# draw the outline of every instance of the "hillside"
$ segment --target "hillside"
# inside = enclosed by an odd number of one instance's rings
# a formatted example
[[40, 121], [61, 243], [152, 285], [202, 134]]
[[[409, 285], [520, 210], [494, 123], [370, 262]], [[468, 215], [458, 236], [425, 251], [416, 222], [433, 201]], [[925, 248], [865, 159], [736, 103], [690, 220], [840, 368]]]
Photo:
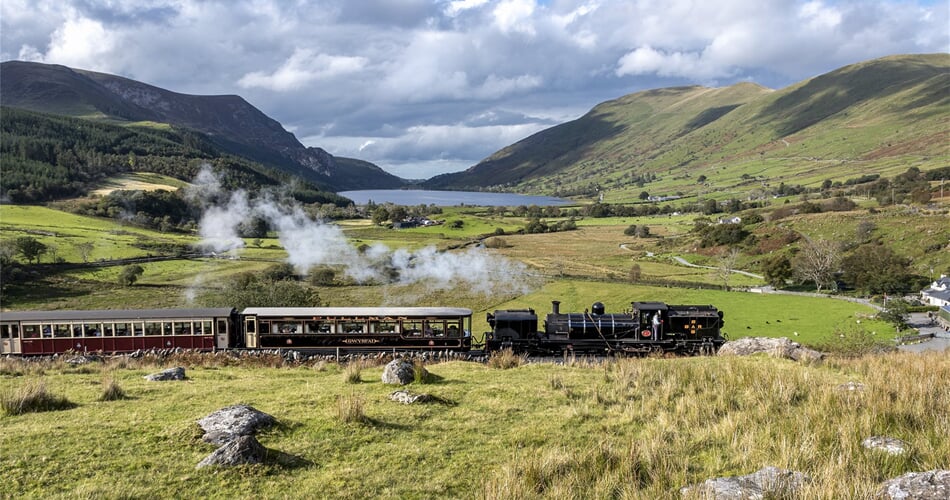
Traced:
[[181, 94], [118, 76], [69, 68], [64, 66], [15, 61], [7, 61], [0, 66], [0, 101], [5, 106], [46, 113], [122, 123], [149, 122], [165, 123], [178, 128], [194, 130], [206, 135], [223, 151], [279, 168], [311, 182], [327, 186], [334, 190], [401, 187], [405, 182], [370, 163], [346, 158], [336, 158], [320, 148], [305, 147], [278, 123], [237, 95], [200, 96]]
[[571, 196], [592, 196], [607, 190], [608, 201], [631, 199], [643, 190], [662, 195], [703, 193], [722, 198], [745, 194], [753, 189], [781, 183], [819, 185], [826, 179], [841, 180], [869, 173], [892, 175], [912, 166], [927, 170], [947, 165], [950, 140], [946, 118], [950, 111], [950, 54], [889, 57], [848, 66], [774, 92], [749, 82], [718, 89], [695, 86], [643, 91], [603, 103], [576, 120], [547, 129], [501, 150], [464, 172], [435, 177], [427, 183], [427, 187], [492, 189]]

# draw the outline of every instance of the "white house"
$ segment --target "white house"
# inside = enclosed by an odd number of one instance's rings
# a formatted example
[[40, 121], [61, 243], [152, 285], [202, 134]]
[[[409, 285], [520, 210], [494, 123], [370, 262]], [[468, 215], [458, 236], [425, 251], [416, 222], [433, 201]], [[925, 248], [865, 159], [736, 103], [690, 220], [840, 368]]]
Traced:
[[921, 300], [930, 305], [934, 305], [939, 307], [946, 306], [950, 306], [950, 277], [941, 274], [941, 277], [932, 283], [930, 287], [921, 291]]

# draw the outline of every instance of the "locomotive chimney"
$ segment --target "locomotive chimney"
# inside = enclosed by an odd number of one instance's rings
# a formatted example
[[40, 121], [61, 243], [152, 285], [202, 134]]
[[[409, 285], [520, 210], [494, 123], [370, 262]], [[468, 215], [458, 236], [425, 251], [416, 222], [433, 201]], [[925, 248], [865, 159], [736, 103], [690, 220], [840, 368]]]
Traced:
[[556, 300], [552, 301], [552, 314], [556, 314], [555, 315], [559, 314], [559, 309], [560, 301]]
[[591, 310], [594, 315], [604, 315], [605, 313], [605, 307], [603, 303], [598, 301], [593, 304]]

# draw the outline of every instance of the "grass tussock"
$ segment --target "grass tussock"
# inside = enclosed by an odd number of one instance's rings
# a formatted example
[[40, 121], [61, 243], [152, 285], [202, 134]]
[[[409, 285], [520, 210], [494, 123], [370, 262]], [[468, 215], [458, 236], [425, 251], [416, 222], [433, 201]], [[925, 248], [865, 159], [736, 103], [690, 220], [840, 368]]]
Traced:
[[126, 399], [129, 397], [113, 377], [108, 377], [103, 380], [103, 387], [98, 401], [114, 401]]
[[348, 394], [338, 396], [337, 414], [339, 421], [343, 423], [363, 423], [368, 420], [364, 412], [365, 401], [362, 395], [354, 394]]
[[492, 353], [487, 362], [488, 366], [498, 369], [509, 369], [518, 367], [524, 365], [527, 359], [526, 355], [515, 354], [511, 349], [503, 349], [503, 350]]
[[345, 365], [344, 372], [344, 381], [349, 384], [359, 384], [362, 380], [361, 375], [364, 364], [360, 361], [353, 361]]
[[32, 381], [22, 386], [18, 390], [0, 395], [0, 407], [6, 415], [20, 415], [28, 413], [63, 410], [72, 408], [76, 405], [63, 396], [56, 395], [50, 392], [43, 381]]

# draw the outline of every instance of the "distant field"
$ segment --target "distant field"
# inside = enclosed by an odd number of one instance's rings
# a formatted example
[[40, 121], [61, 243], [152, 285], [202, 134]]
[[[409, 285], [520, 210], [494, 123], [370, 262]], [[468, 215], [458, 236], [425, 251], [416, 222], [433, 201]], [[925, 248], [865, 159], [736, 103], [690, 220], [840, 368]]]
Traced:
[[174, 191], [187, 185], [187, 183], [170, 177], [152, 173], [125, 173], [113, 177], [101, 183], [101, 187], [94, 189], [91, 194], [97, 196], [104, 196], [116, 190], [133, 190], [148, 191], [163, 190]]

